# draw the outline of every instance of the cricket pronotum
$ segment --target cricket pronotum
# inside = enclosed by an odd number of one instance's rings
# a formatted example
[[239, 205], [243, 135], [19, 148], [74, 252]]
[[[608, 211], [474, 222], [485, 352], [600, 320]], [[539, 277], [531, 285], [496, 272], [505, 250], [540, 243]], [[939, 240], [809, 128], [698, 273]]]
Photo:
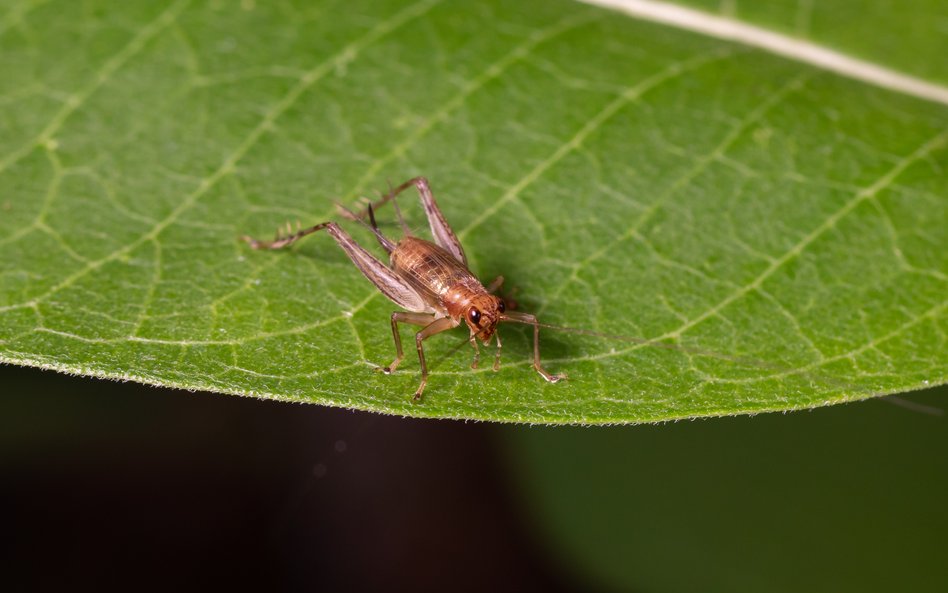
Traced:
[[[478, 338], [487, 346], [494, 337], [497, 347], [493, 369], [499, 370], [501, 342], [495, 328], [499, 322], [515, 322], [533, 325], [533, 366], [545, 380], [554, 383], [566, 378], [565, 374], [550, 374], [541, 364], [539, 350], [539, 321], [531, 314], [506, 310], [504, 299], [491, 294], [501, 286], [504, 277], [498, 277], [486, 287], [470, 272], [463, 248], [441, 212], [425, 178], [417, 176], [396, 187], [374, 205], [369, 205], [367, 209], [371, 229], [383, 249], [389, 254], [390, 266], [386, 266], [353, 240], [343, 229], [333, 222], [326, 222], [292, 233], [288, 227], [286, 234], [279, 232], [273, 241], [260, 241], [246, 236], [242, 237], [253, 249], [279, 249], [290, 245], [306, 235], [325, 229], [366, 277], [388, 298], [404, 310], [391, 313], [391, 324], [397, 356], [390, 365], [379, 370], [387, 374], [394, 372], [404, 357], [398, 326], [399, 322], [423, 326], [414, 336], [421, 369], [421, 382], [414, 395], [415, 400], [420, 399], [429, 377], [422, 343], [426, 338], [458, 326], [464, 321], [470, 330], [469, 340], [475, 351], [472, 368], [477, 368], [479, 360]], [[413, 236], [402, 218], [394, 198], [412, 185], [418, 189], [435, 243]], [[374, 209], [392, 200], [405, 236], [395, 244], [384, 236], [375, 222]], [[364, 224], [363, 217], [342, 208], [350, 217]]]

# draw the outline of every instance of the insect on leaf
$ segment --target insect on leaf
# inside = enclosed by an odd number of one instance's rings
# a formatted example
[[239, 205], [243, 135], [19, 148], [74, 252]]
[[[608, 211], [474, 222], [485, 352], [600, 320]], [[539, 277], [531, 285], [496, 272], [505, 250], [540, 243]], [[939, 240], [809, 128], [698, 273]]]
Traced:
[[[550, 423], [616, 423], [800, 409], [916, 389], [948, 381], [948, 106], [900, 87], [885, 88], [761, 49], [575, 2], [538, 0], [520, 2], [370, 1], [289, 5], [260, 2], [81, 3], [55, 0], [9, 7], [0, 16], [0, 188], [0, 360], [92, 376], [416, 416]], [[390, 304], [356, 269], [327, 235], [316, 235], [284, 252], [255, 253], [238, 236], [265, 236], [288, 221], [311, 225], [335, 219], [381, 259], [385, 255], [364, 228], [336, 217], [334, 200], [354, 208], [391, 182], [426, 175], [474, 273], [485, 283], [502, 274], [519, 308], [544, 322], [618, 337], [542, 330], [543, 363], [571, 380], [548, 385], [533, 372], [530, 328], [504, 325], [502, 370], [473, 369], [463, 328], [426, 341], [431, 373], [423, 403], [412, 403], [419, 363], [409, 357], [391, 377], [374, 370], [392, 359]], [[728, 18], [842, 51], [941, 88], [948, 76], [938, 43], [922, 34], [899, 38], [911, 55], [877, 50], [890, 36], [834, 38], [823, 3], [802, 3], [814, 9], [791, 26], [774, 26], [782, 17], [753, 12]], [[920, 4], [893, 17], [893, 31], [939, 20], [939, 5]], [[425, 216], [416, 206], [404, 210], [411, 230], [426, 234]], [[397, 239], [394, 211], [379, 212], [384, 231]]]

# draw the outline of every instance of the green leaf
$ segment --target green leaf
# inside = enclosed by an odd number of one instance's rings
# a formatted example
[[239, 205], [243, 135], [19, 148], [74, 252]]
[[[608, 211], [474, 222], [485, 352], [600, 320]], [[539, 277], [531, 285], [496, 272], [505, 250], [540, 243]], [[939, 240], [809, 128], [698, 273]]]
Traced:
[[[81, 3], [54, 1], [8, 4], [0, 18], [0, 213], [0, 360], [101, 377], [409, 415], [530, 422], [612, 423], [804, 408], [914, 389], [948, 380], [948, 208], [945, 200], [948, 108], [896, 90], [881, 89], [753, 49], [571, 2], [256, 2]], [[237, 236], [267, 236], [287, 219], [312, 224], [334, 217], [333, 200], [349, 203], [415, 175], [426, 175], [481, 279], [504, 275], [520, 306], [547, 323], [609, 334], [615, 337], [542, 330], [543, 363], [571, 380], [547, 385], [531, 368], [531, 334], [522, 326], [503, 326], [503, 368], [472, 370], [463, 330], [426, 342], [433, 370], [423, 403], [411, 403], [419, 365], [410, 355], [393, 377], [373, 371], [393, 358], [388, 316], [394, 308], [364, 279], [327, 235], [317, 233], [286, 252], [253, 252]], [[942, 59], [930, 37], [905, 39], [928, 63]], [[412, 227], [425, 227], [417, 200], [408, 194], [402, 202]], [[393, 211], [384, 208], [385, 232], [397, 237]], [[371, 235], [348, 223], [357, 240], [375, 249]]]

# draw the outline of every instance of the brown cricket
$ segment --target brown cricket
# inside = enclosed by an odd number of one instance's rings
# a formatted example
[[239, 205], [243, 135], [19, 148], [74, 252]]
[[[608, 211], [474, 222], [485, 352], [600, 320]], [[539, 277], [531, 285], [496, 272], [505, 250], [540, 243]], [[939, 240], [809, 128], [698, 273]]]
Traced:
[[[415, 401], [420, 399], [427, 383], [428, 372], [422, 343], [428, 337], [456, 327], [464, 320], [470, 329], [469, 340], [475, 351], [471, 368], [477, 368], [479, 360], [478, 338], [488, 347], [491, 337], [495, 338], [497, 348], [493, 369], [499, 369], [501, 343], [495, 327], [501, 322], [515, 322], [533, 325], [533, 366], [545, 380], [554, 383], [566, 378], [566, 374], [552, 375], [541, 365], [539, 349], [539, 321], [531, 314], [507, 310], [503, 299], [492, 294], [502, 285], [503, 277], [497, 277], [486, 289], [470, 271], [463, 248], [441, 212], [425, 178], [416, 177], [401, 184], [367, 209], [372, 231], [385, 251], [389, 254], [390, 266], [386, 266], [358, 244], [335, 222], [326, 222], [292, 233], [278, 233], [274, 241], [259, 241], [247, 236], [241, 237], [255, 249], [279, 249], [290, 245], [306, 235], [325, 229], [366, 277], [388, 298], [404, 310], [391, 313], [391, 324], [396, 350], [396, 358], [389, 366], [379, 369], [387, 374], [394, 372], [404, 357], [398, 326], [400, 322], [424, 327], [414, 335], [421, 369], [421, 382], [414, 395]], [[429, 223], [434, 242], [413, 236], [402, 218], [394, 198], [412, 185], [417, 188]], [[374, 218], [374, 209], [389, 201], [393, 203], [405, 236], [395, 244], [381, 233]], [[364, 215], [357, 215], [343, 208], [349, 217], [364, 224]]]

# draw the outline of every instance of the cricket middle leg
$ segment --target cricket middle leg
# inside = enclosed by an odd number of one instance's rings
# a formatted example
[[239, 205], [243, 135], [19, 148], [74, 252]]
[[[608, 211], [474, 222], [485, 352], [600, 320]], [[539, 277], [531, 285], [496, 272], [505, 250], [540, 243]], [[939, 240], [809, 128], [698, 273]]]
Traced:
[[459, 323], [451, 317], [445, 317], [436, 320], [429, 324], [416, 334], [416, 346], [419, 358], [422, 373], [421, 382], [413, 397], [415, 401], [420, 400], [427, 382], [428, 372], [423, 349], [423, 341], [427, 338], [431, 336], [456, 327]]
[[435, 316], [432, 314], [409, 312], [393, 312], [391, 316], [391, 324], [394, 341], [396, 349], [396, 358], [389, 366], [378, 369], [386, 374], [390, 374], [394, 372], [404, 357], [400, 334], [398, 328], [398, 323], [408, 323], [421, 326], [427, 326], [436, 320]]

